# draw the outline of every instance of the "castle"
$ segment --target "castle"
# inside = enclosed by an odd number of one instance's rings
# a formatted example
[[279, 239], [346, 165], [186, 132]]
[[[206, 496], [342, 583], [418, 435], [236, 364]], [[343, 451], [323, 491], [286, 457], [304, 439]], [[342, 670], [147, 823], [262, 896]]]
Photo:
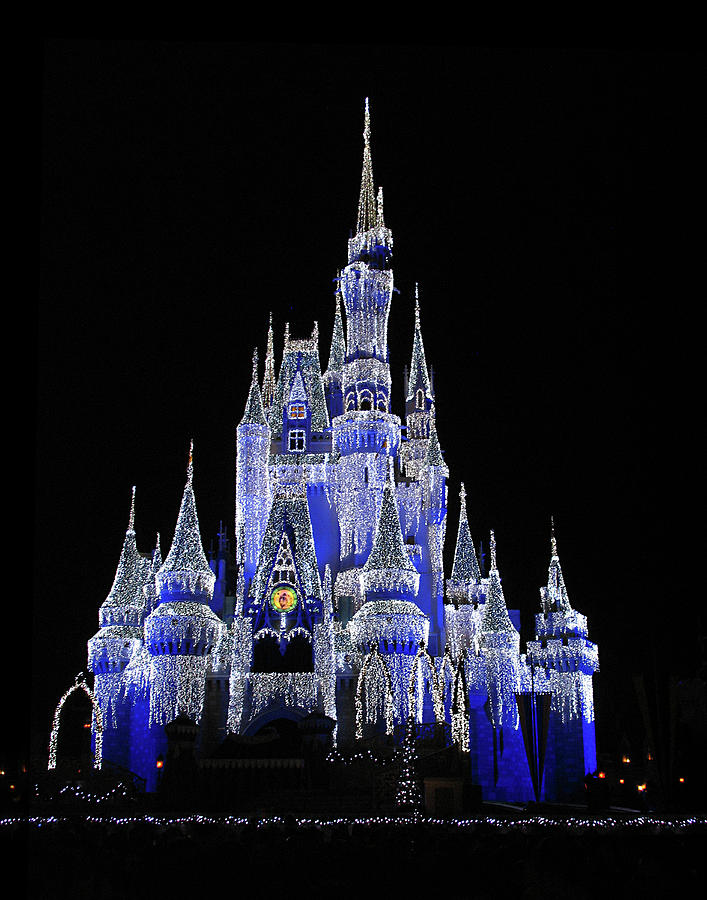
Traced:
[[163, 561], [158, 540], [152, 554], [138, 553], [135, 529], [135, 492], [114, 583], [99, 612], [99, 630], [88, 642], [88, 664], [94, 675], [93, 745], [98, 766], [102, 758], [140, 775], [154, 791], [167, 748], [166, 725], [189, 719], [198, 731], [197, 750], [204, 760], [231, 735], [254, 737], [275, 720], [301, 721], [314, 713], [330, 723], [330, 742], [343, 750], [378, 738], [396, 741], [412, 721], [437, 728], [460, 750], [468, 777], [491, 800], [563, 799], [570, 796], [596, 766], [592, 678], [598, 667], [597, 646], [588, 639], [586, 618], [571, 607], [552, 533], [547, 586], [542, 588], [534, 635], [521, 654], [519, 611], [506, 608], [492, 532], [486, 574], [472, 540], [463, 485], [453, 567], [445, 579], [443, 552], [447, 522], [447, 471], [435, 424], [435, 391], [426, 360], [417, 294], [410, 365], [405, 371], [405, 421], [391, 410], [391, 376], [387, 331], [393, 291], [392, 235], [384, 221], [382, 191], [375, 192], [372, 172], [369, 110], [366, 102], [362, 177], [356, 231], [348, 242], [348, 262], [338, 278], [333, 329], [327, 367], [322, 374], [317, 324], [308, 339], [293, 339], [286, 325], [281, 362], [277, 374], [271, 320], [262, 381], [254, 353], [251, 384], [237, 433], [234, 578], [228, 563], [230, 541], [223, 532], [212, 560], [204, 552], [197, 514], [192, 453], [172, 545]]

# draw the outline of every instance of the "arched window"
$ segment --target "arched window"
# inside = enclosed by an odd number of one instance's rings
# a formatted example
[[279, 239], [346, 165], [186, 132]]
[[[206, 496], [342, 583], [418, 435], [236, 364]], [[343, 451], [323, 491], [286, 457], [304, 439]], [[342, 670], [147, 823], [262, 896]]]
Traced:
[[418, 389], [416, 393], [416, 409], [424, 409], [424, 393], [422, 389]]
[[359, 398], [359, 409], [366, 411], [373, 409], [373, 397], [370, 391], [365, 390], [360, 393]]

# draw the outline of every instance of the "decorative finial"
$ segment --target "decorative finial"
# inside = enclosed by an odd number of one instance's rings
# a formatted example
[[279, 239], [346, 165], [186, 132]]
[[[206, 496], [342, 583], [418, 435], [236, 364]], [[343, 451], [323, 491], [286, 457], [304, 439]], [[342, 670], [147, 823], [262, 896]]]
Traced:
[[361, 187], [359, 201], [357, 226], [356, 233], [361, 234], [376, 226], [377, 215], [370, 146], [370, 137], [371, 133], [370, 122], [370, 116], [368, 98], [365, 100], [364, 142], [363, 161]]
[[554, 516], [551, 516], [551, 553], [552, 557], [558, 557], [554, 525]]
[[188, 482], [191, 483], [193, 476], [193, 447], [194, 443], [192, 438], [190, 441], [189, 457], [188, 459], [187, 476]]
[[415, 284], [415, 325], [416, 329], [420, 329], [420, 318], [419, 295], [419, 286], [417, 282]]
[[461, 482], [460, 491], [459, 495], [461, 503], [461, 511], [460, 515], [462, 514], [466, 517], [466, 493], [465, 486], [463, 482]]
[[132, 495], [130, 512], [129, 517], [129, 522], [128, 531], [134, 531], [135, 509], [135, 502], [136, 486], [132, 486]]
[[496, 544], [494, 530], [490, 530], [490, 566], [491, 570], [497, 569], [496, 552]]
[[383, 189], [380, 185], [378, 189], [377, 200], [377, 226], [382, 228], [384, 225], [384, 212]]
[[254, 384], [257, 380], [258, 356], [257, 346], [253, 349], [252, 364], [252, 381]]

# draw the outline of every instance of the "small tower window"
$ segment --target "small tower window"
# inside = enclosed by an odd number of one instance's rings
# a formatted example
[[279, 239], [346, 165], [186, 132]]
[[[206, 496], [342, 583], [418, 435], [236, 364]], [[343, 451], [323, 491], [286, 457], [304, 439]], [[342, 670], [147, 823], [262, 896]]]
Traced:
[[306, 411], [305, 404], [301, 403], [292, 403], [289, 407], [289, 419], [304, 419], [306, 416]]
[[418, 389], [416, 393], [416, 409], [424, 409], [424, 393], [422, 389]]
[[289, 432], [289, 452], [305, 452], [306, 432], [302, 429], [291, 429]]

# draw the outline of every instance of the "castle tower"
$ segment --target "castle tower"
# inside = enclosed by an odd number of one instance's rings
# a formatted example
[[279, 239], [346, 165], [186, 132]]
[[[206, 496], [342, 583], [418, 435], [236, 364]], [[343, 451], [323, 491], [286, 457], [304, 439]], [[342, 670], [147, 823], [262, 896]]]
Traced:
[[346, 411], [359, 410], [377, 410], [388, 413], [390, 406], [390, 378], [387, 333], [388, 320], [393, 287], [393, 275], [391, 269], [392, 233], [384, 226], [382, 192], [375, 200], [370, 143], [371, 132], [368, 100], [366, 100], [365, 115], [363, 167], [356, 234], [349, 241], [348, 263], [341, 276], [340, 285], [347, 317], [347, 341], [343, 380], [344, 405]]
[[145, 621], [145, 641], [151, 657], [150, 678], [150, 726], [167, 724], [181, 714], [199, 723], [204, 701], [205, 683], [211, 654], [221, 641], [226, 626], [210, 608], [215, 578], [203, 549], [193, 488], [193, 456], [190, 448], [187, 479], [171, 548], [156, 577], [160, 602]]
[[134, 528], [135, 512], [135, 490], [133, 486], [129, 520], [113, 584], [99, 611], [99, 630], [88, 642], [88, 664], [95, 677], [94, 693], [101, 709], [104, 724], [103, 751], [104, 757], [111, 762], [129, 768], [129, 746], [130, 706], [125, 696], [123, 674], [132, 659], [139, 656], [143, 643], [143, 624], [146, 606], [146, 598], [143, 589], [150, 576], [150, 564], [138, 553]]
[[596, 771], [596, 750], [592, 677], [599, 669], [597, 645], [588, 639], [587, 617], [572, 609], [562, 571], [553, 526], [551, 536], [551, 553], [547, 585], [540, 589], [542, 611], [535, 617], [536, 639], [527, 643], [527, 663], [530, 670], [532, 690], [536, 693], [551, 693], [550, 719], [547, 740], [547, 761], [545, 769], [545, 796], [549, 799], [568, 799], [581, 791], [585, 774]]
[[467, 512], [465, 487], [462, 482], [460, 493], [461, 502], [457, 538], [451, 575], [446, 584], [447, 601], [444, 608], [446, 640], [453, 658], [457, 660], [463, 650], [475, 655], [479, 652], [481, 634], [480, 630], [481, 610], [479, 606], [486, 598], [486, 588], [482, 583], [482, 577], [470, 529]]
[[390, 374], [387, 340], [387, 325], [393, 286], [391, 265], [392, 235], [383, 222], [382, 193], [375, 197], [371, 160], [369, 107], [366, 100], [363, 165], [356, 235], [349, 240], [347, 265], [339, 281], [346, 314], [346, 350], [342, 381], [344, 412], [332, 421], [332, 451], [336, 458], [336, 503], [340, 532], [340, 572], [336, 587], [337, 595], [347, 594], [357, 608], [361, 602], [357, 571], [366, 561], [370, 552], [389, 469], [389, 458], [397, 455], [401, 439], [400, 418], [390, 413]]
[[[419, 589], [420, 576], [410, 558], [403, 540], [395, 496], [394, 483], [391, 478], [386, 482], [372, 550], [360, 576], [366, 601], [349, 623], [352, 645], [362, 654], [366, 654], [359, 674], [356, 702], [357, 735], [363, 736], [363, 724], [383, 726], [390, 733], [393, 724], [403, 725], [410, 715], [409, 686], [417, 654], [427, 643], [429, 636], [429, 619], [414, 601]], [[387, 684], [390, 696], [381, 696]]]

